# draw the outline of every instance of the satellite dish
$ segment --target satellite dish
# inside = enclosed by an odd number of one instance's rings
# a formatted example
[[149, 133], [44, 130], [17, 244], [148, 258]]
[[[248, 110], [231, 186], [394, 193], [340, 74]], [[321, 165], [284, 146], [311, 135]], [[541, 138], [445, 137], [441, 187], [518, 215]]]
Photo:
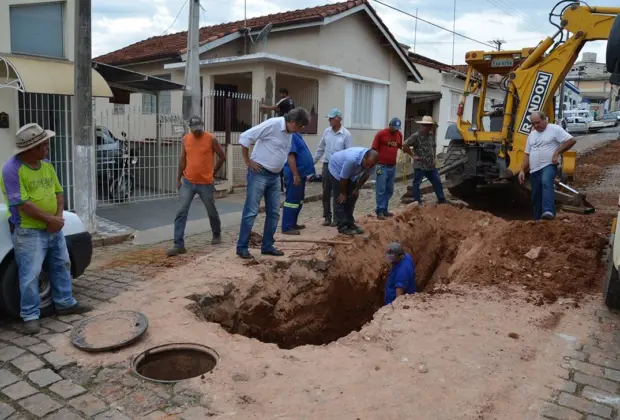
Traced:
[[254, 42], [258, 42], [263, 40], [267, 41], [266, 40], [272, 29], [273, 25], [272, 23], [269, 23], [261, 30]]

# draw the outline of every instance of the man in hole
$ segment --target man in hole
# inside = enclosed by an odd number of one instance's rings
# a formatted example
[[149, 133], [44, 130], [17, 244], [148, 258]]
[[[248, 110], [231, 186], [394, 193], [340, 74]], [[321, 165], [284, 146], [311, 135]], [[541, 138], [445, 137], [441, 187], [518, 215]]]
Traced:
[[372, 149], [361, 147], [352, 147], [333, 154], [329, 162], [328, 167], [333, 187], [334, 205], [334, 212], [336, 219], [339, 232], [346, 235], [359, 235], [364, 233], [363, 229], [355, 224], [353, 215], [359, 192], [370, 176], [378, 160], [378, 152]]
[[386, 261], [391, 264], [390, 270], [385, 287], [384, 301], [385, 305], [389, 305], [400, 296], [407, 294], [412, 294], [416, 293], [415, 271], [415, 265], [412, 256], [404, 251], [399, 243], [393, 242], [388, 245], [386, 251]]

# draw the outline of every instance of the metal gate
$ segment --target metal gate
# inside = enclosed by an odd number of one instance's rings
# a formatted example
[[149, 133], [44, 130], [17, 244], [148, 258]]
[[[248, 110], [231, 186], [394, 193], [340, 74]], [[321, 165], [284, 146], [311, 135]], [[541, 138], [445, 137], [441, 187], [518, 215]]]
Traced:
[[20, 126], [31, 123], [38, 123], [42, 128], [54, 131], [57, 135], [50, 140], [49, 159], [55, 168], [60, 182], [64, 190], [65, 202], [65, 209], [70, 211], [74, 210], [74, 199], [73, 149], [73, 144], [71, 110], [72, 96], [29, 93], [18, 92], [18, 110]]

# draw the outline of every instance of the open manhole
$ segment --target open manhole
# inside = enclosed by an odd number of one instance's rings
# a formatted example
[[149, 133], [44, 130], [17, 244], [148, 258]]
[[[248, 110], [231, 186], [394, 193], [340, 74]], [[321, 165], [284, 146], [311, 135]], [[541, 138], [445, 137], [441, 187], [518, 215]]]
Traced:
[[132, 368], [134, 372], [143, 379], [164, 383], [171, 383], [200, 376], [211, 371], [217, 364], [219, 360], [219, 354], [213, 349], [202, 345], [187, 343], [177, 343], [158, 346], [145, 351], [134, 358], [132, 362]]

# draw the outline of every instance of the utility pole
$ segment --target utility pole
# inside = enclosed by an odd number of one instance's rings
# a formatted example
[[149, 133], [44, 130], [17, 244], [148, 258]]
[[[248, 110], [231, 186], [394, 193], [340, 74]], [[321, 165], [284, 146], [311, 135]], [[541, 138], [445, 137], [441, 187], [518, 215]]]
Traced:
[[416, 16], [414, 34], [414, 40], [413, 51], [415, 54], [416, 50], [417, 36], [417, 32], [418, 18], [417, 20], [418, 14], [418, 8], [416, 8]]
[[185, 88], [183, 95], [182, 111], [184, 120], [188, 120], [192, 115], [196, 115], [200, 113], [200, 75], [199, 50], [200, 0], [190, 0], [188, 33], [187, 42], [187, 57], [184, 80]]
[[497, 51], [501, 51], [501, 46], [506, 43], [506, 41], [499, 39], [495, 39], [490, 41], [489, 42], [496, 45], [497, 47]]
[[453, 34], [452, 47], [452, 65], [454, 65], [455, 51], [455, 42], [456, 30], [455, 26], [456, 16], [456, 0], [454, 0], [453, 15], [453, 26], [452, 30]]
[[76, 0], [75, 5], [74, 74], [74, 96], [75, 102], [73, 116], [73, 140], [74, 144], [73, 155], [74, 185], [73, 191], [75, 202], [75, 210], [83, 222], [87, 230], [93, 234], [96, 230], [96, 199], [95, 184], [96, 177], [94, 163], [95, 158], [93, 118], [92, 85], [91, 0]]

